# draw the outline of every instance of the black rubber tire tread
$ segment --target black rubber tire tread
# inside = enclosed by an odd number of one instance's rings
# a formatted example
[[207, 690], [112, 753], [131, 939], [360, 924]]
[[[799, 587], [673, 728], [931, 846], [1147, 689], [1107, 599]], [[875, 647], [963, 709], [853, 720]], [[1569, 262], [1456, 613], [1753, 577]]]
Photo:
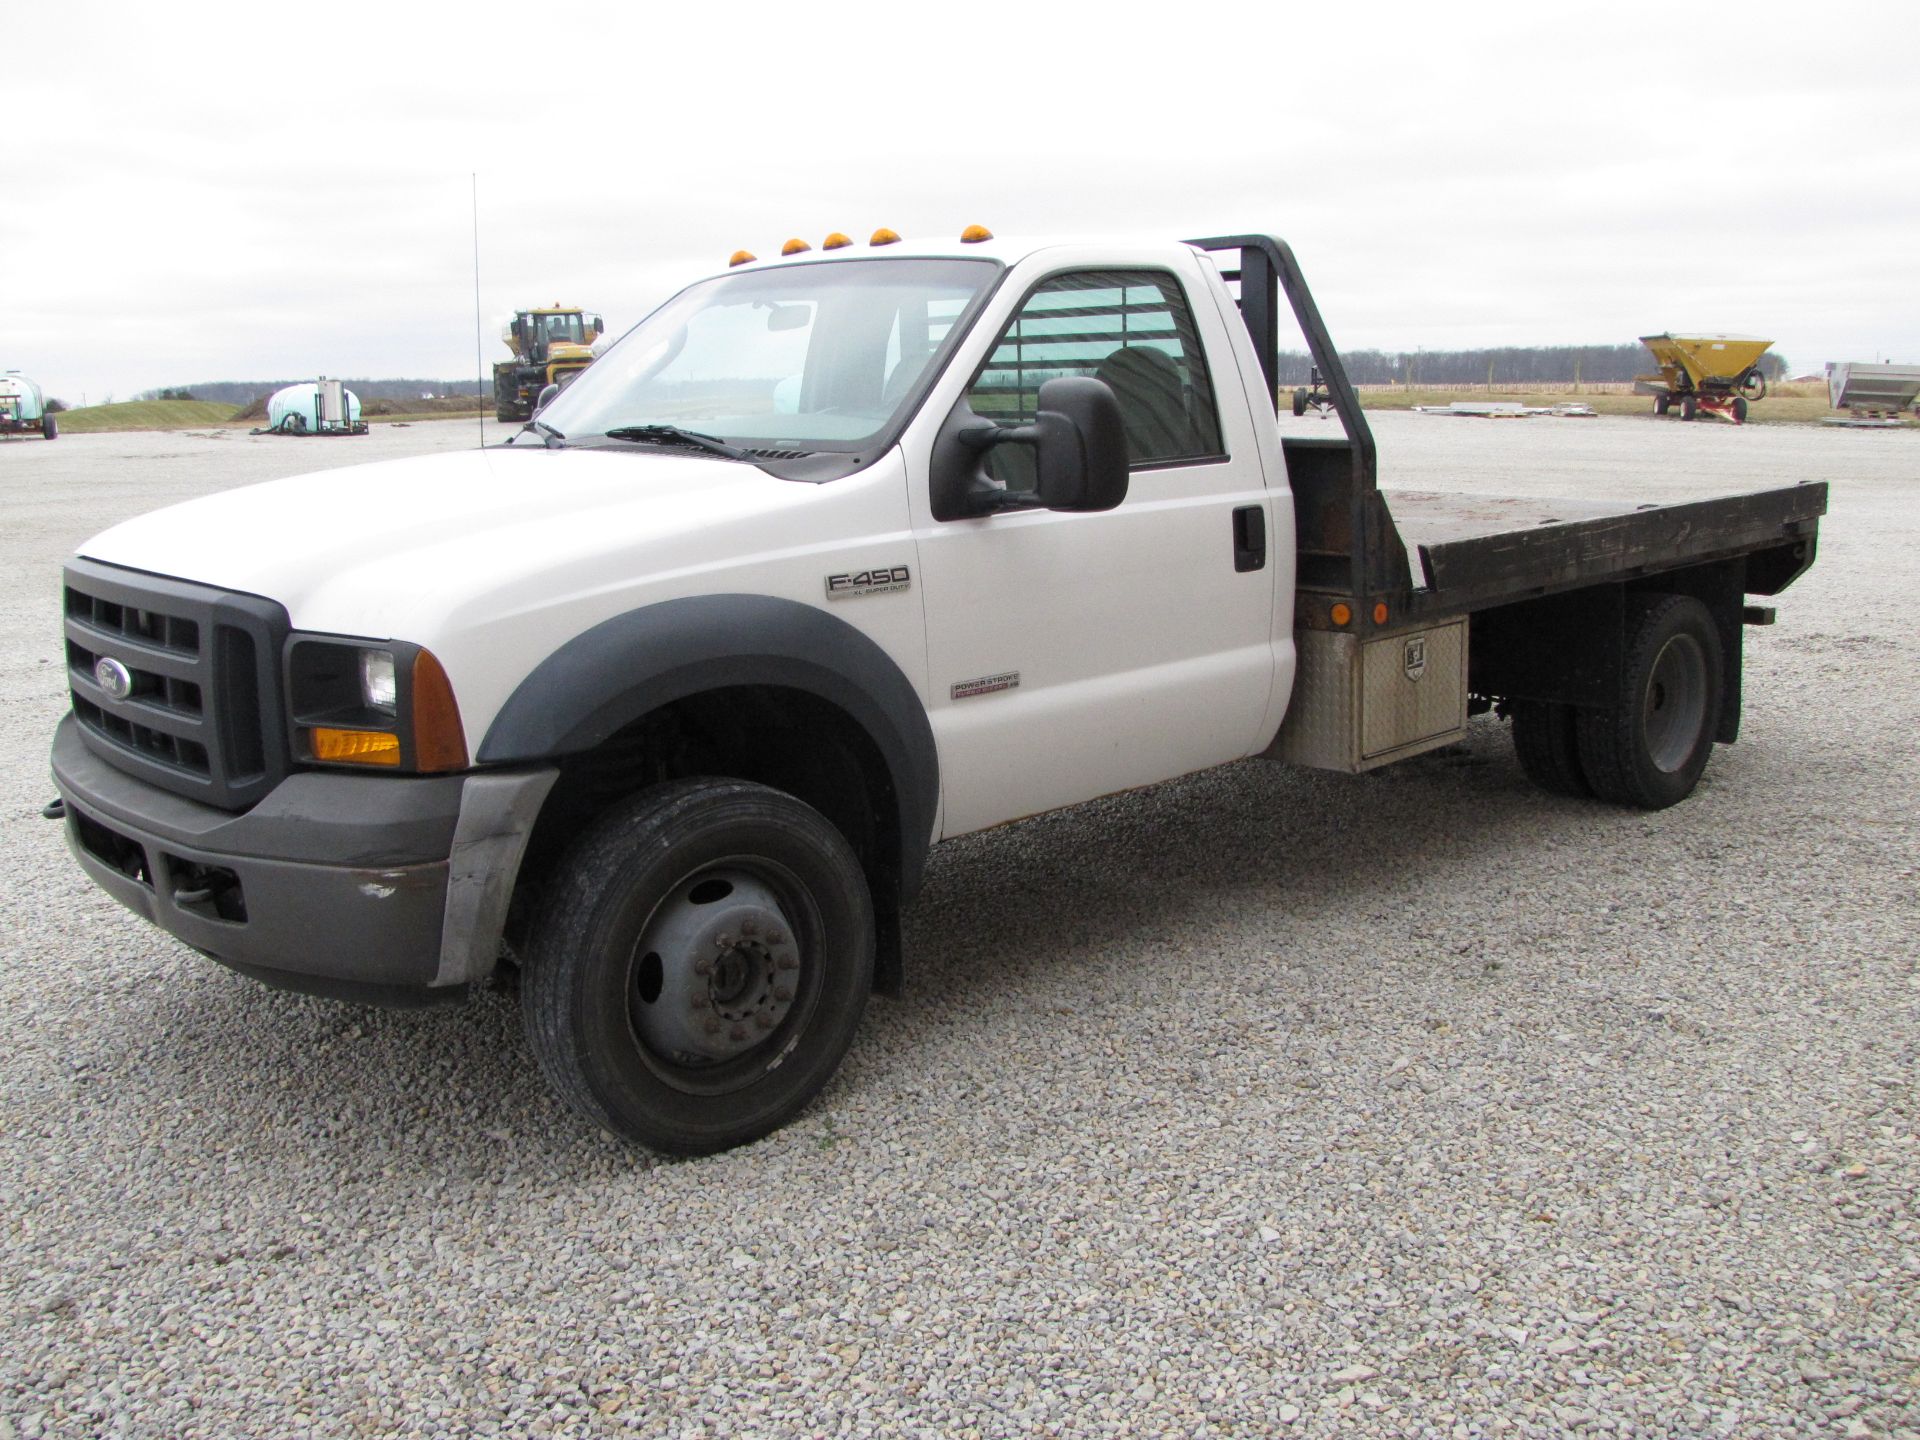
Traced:
[[42, 416], [42, 433], [44, 438], [49, 441], [56, 439], [59, 433], [57, 423], [52, 414]]
[[[760, 785], [725, 779], [694, 779], [653, 787], [616, 806], [581, 835], [564, 856], [539, 903], [523, 960], [521, 999], [525, 1031], [542, 1072], [559, 1097], [593, 1123], [664, 1153], [712, 1154], [766, 1135], [794, 1116], [826, 1084], [850, 1045], [872, 987], [876, 927], [866, 877], [845, 839], [820, 813], [788, 794]], [[625, 993], [633, 946], [659, 899], [678, 881], [712, 859], [756, 854], [775, 859], [798, 877], [818, 911], [820, 942], [808, 945], [803, 964], [821, 966], [819, 1000], [772, 1064], [742, 1089], [698, 1096], [672, 1087], [649, 1068], [626, 1020]]]
[[1744, 424], [1748, 418], [1749, 403], [1746, 398], [1737, 395], [1732, 402], [1730, 407], [1733, 420], [1737, 424]]
[[[1723, 648], [1719, 630], [1706, 606], [1690, 596], [1650, 594], [1629, 597], [1626, 636], [1620, 673], [1615, 678], [1615, 702], [1606, 708], [1576, 710], [1576, 729], [1580, 767], [1595, 797], [1615, 804], [1648, 810], [1664, 809], [1686, 798], [1694, 789], [1712, 751], [1723, 698]], [[1668, 640], [1683, 632], [1691, 634], [1704, 652], [1706, 693], [1700, 730], [1687, 762], [1674, 772], [1659, 771], [1648, 752], [1644, 727], [1644, 700], [1655, 662]]]
[[1690, 421], [1694, 420], [1698, 411], [1698, 402], [1693, 396], [1689, 395], [1682, 398], [1681, 403], [1681, 420]]
[[1668, 413], [1671, 403], [1671, 396], [1662, 394], [1655, 397], [1655, 415], [1664, 416]]
[[1516, 754], [1523, 771], [1535, 786], [1549, 793], [1578, 798], [1591, 797], [1592, 790], [1579, 763], [1574, 707], [1563, 703], [1543, 701], [1519, 701], [1512, 704], [1512, 733]]

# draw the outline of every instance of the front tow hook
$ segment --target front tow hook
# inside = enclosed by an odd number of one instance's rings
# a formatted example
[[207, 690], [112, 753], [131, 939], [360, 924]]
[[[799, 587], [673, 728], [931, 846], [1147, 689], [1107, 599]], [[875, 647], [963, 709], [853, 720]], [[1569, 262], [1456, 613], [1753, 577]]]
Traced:
[[43, 818], [51, 820], [64, 820], [67, 815], [66, 803], [63, 798], [55, 798], [43, 807], [40, 812]]

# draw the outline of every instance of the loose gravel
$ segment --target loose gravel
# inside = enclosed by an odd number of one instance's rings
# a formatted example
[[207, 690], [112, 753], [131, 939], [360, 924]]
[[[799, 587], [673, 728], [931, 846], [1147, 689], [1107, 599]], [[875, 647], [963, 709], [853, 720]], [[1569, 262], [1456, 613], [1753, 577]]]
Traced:
[[77, 436], [0, 446], [0, 848], [10, 880], [0, 891], [0, 1436], [1149, 1436], [1920, 1436], [1920, 1182], [1914, 600], [1920, 589], [1920, 435], [1609, 419], [1482, 422], [1382, 414], [1375, 422], [1389, 484], [1661, 499], [1808, 478], [1834, 483], [1820, 563], [1750, 640], [1746, 727], [1684, 806], [1647, 816], [1531, 792], [1492, 719], [1456, 750], [1359, 779], [1247, 763], [941, 846], [910, 924], [907, 994], [876, 1001], [842, 1074], [795, 1124], [714, 1160], [666, 1163], [584, 1129], [542, 1090], [507, 993], [427, 1014], [368, 1011], [264, 990], [189, 953], [91, 888], [45, 821], [47, 739], [62, 709], [57, 566], [95, 528], [163, 501], [310, 466], [471, 443], [472, 429], [443, 423], [325, 442], [210, 435]]

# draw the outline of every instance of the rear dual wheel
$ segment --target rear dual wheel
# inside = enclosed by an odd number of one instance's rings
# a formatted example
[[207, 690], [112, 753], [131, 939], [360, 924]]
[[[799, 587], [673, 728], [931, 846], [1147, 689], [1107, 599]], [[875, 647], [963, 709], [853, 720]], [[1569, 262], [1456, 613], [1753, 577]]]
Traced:
[[1611, 705], [1576, 711], [1576, 737], [1581, 772], [1596, 797], [1621, 805], [1650, 810], [1666, 808], [1686, 798], [1694, 789], [1711, 754], [1719, 724], [1724, 688], [1724, 650], [1718, 627], [1706, 606], [1688, 595], [1630, 596], [1629, 624], [1621, 669], [1615, 679]]
[[1696, 786], [1715, 744], [1724, 693], [1724, 646], [1708, 607], [1692, 597], [1673, 595], [1631, 596], [1622, 665], [1605, 706], [1590, 707], [1535, 700], [1512, 702], [1513, 743], [1523, 771], [1537, 787], [1554, 794], [1595, 797], [1619, 805], [1650, 810], [1665, 808], [1685, 799]]
[[612, 1132], [668, 1153], [707, 1154], [764, 1136], [797, 1113], [826, 1083], [850, 1044], [872, 985], [875, 922], [864, 872], [843, 837], [823, 816], [792, 796], [744, 781], [693, 780], [656, 787], [619, 806], [581, 836], [563, 861], [536, 918], [522, 981], [523, 1017], [532, 1048], [548, 1083], [579, 1113]]

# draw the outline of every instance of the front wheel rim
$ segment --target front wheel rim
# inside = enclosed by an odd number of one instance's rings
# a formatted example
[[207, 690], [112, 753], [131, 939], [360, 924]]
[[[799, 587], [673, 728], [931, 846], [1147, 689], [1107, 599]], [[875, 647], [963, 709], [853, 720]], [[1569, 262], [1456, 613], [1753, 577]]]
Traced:
[[1651, 670], [1644, 697], [1642, 723], [1647, 754], [1654, 767], [1667, 775], [1683, 770], [1697, 749], [1707, 709], [1708, 679], [1705, 651], [1695, 637], [1685, 634], [1672, 636], [1661, 648]]
[[639, 1056], [658, 1079], [687, 1094], [720, 1094], [751, 1085], [788, 1055], [820, 999], [821, 972], [817, 957], [824, 938], [817, 913], [799, 882], [782, 868], [737, 859], [705, 866], [676, 883], [650, 914], [632, 948], [624, 989], [630, 1033]]

